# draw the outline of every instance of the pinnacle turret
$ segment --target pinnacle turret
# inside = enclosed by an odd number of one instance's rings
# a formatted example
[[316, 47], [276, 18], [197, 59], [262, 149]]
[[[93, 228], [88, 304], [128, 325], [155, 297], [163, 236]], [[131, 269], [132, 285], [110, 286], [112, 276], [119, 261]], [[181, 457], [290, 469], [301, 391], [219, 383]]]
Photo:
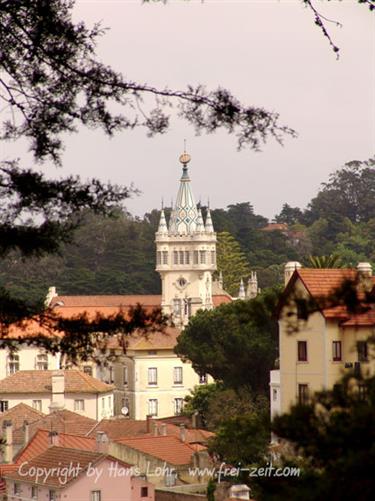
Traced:
[[168, 235], [168, 228], [165, 216], [164, 208], [163, 210], [162, 208], [157, 233], [161, 235]]
[[214, 229], [212, 221], [210, 209], [208, 207], [207, 212], [205, 224], [205, 229], [207, 233], [213, 233], [214, 231]]

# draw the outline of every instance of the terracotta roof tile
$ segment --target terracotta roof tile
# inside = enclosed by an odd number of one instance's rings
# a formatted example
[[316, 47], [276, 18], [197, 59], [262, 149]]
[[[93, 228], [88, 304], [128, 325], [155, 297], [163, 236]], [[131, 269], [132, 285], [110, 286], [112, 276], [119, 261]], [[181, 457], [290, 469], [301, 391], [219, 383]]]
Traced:
[[323, 297], [327, 296], [340, 286], [344, 280], [348, 279], [353, 280], [356, 276], [356, 270], [352, 269], [314, 269], [304, 268], [296, 271], [310, 293], [314, 297]]
[[230, 296], [225, 294], [222, 294], [218, 295], [214, 295], [212, 296], [213, 302], [214, 307], [221, 306], [219, 305], [224, 304], [232, 302], [232, 300]]
[[112, 419], [103, 419], [92, 428], [88, 434], [88, 436], [94, 437], [99, 430], [106, 433], [110, 439], [115, 440], [127, 436], [136, 436], [143, 435], [147, 433], [147, 421], [143, 420], [137, 420], [120, 417], [117, 417]]
[[66, 409], [57, 410], [34, 422], [29, 425], [29, 433], [31, 438], [40, 428], [42, 430], [55, 431], [59, 433], [64, 433], [82, 435], [82, 436], [88, 434], [97, 423], [94, 419], [84, 416]]
[[49, 448], [36, 457], [33, 458], [28, 462], [27, 469], [20, 474], [18, 470], [5, 474], [4, 477], [10, 479], [35, 483], [36, 477], [26, 473], [34, 471], [32, 467], [39, 468], [45, 468], [49, 470], [53, 468], [66, 468], [67, 476], [67, 482], [63, 485], [61, 481], [64, 478], [58, 476], [58, 469], [56, 475], [50, 475], [47, 480], [43, 479], [39, 479], [39, 484], [61, 488], [71, 481], [78, 477], [75, 474], [75, 466], [80, 466], [81, 469], [79, 475], [83, 474], [90, 464], [94, 465], [109, 456], [98, 452], [53, 446]]
[[[26, 461], [29, 461], [43, 453], [51, 446], [49, 434], [50, 432], [46, 430], [38, 430], [30, 441], [16, 456], [14, 460], [15, 464], [21, 464]], [[71, 434], [59, 433], [56, 437], [59, 447], [65, 447], [73, 449], [78, 449], [82, 450], [95, 451], [96, 447], [96, 440], [91, 437], [87, 437]]]
[[346, 321], [342, 324], [344, 327], [361, 326], [375, 326], [375, 310], [373, 309], [372, 309], [365, 312], [359, 314], [353, 315], [352, 315], [350, 319]]
[[154, 437], [146, 436], [144, 437], [129, 437], [118, 439], [117, 442], [126, 446], [162, 460], [172, 465], [186, 465], [190, 464], [192, 460], [192, 456], [195, 452], [194, 447], [181, 441], [176, 436], [160, 436]]
[[[0, 381], [0, 394], [25, 393], [51, 393], [52, 389], [52, 375], [54, 371], [50, 370], [43, 371], [35, 370], [19, 371]], [[104, 393], [114, 390], [114, 385], [109, 385], [82, 372], [77, 370], [64, 370], [65, 382], [65, 393]]]
[[39, 420], [45, 416], [42, 412], [38, 411], [27, 405], [23, 403], [20, 403], [8, 410], [0, 414], [0, 429], [2, 429], [3, 421], [11, 421], [13, 426], [13, 444], [20, 444], [24, 443], [24, 422], [27, 421], [29, 425]]
[[60, 309], [67, 307], [71, 307], [83, 309], [95, 307], [105, 307], [126, 308], [140, 304], [146, 306], [157, 307], [161, 307], [161, 295], [80, 295], [78, 296], [71, 295], [67, 296], [57, 296], [52, 299], [51, 304], [52, 308], [54, 306]]

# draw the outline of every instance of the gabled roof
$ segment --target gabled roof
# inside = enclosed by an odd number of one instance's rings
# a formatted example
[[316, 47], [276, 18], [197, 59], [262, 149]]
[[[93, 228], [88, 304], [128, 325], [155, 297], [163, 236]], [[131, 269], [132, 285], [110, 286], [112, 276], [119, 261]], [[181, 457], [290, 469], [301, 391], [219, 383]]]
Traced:
[[[110, 440], [117, 440], [123, 438], [142, 436], [154, 437], [154, 427], [157, 426], [160, 436], [161, 434], [162, 425], [165, 425], [166, 436], [173, 436], [178, 438], [180, 435], [180, 427], [174, 424], [163, 420], [163, 418], [157, 420], [155, 419], [151, 419], [148, 427], [147, 420], [137, 420], [121, 417], [115, 417], [108, 419], [103, 419], [89, 431], [88, 436], [95, 436], [98, 431], [105, 432]], [[206, 430], [191, 428], [185, 428], [186, 443], [205, 443], [215, 434]]]
[[[43, 453], [51, 446], [49, 434], [50, 432], [46, 430], [38, 430], [29, 443], [15, 456], [14, 463], [21, 464], [26, 461], [29, 461]], [[60, 433], [55, 436], [59, 447], [64, 447], [82, 450], [95, 451], [96, 447], [96, 442], [95, 438], [81, 436], [73, 434]]]
[[110, 439], [115, 440], [127, 436], [138, 436], [143, 435], [147, 433], [147, 420], [138, 420], [130, 419], [122, 417], [115, 417], [111, 419], [103, 419], [93, 427], [91, 429], [87, 436], [95, 437], [98, 431], [105, 432]]
[[[139, 451], [145, 454], [155, 457], [172, 465], [180, 466], [190, 464], [192, 460], [192, 456], [196, 451], [197, 449], [187, 443], [181, 441], [175, 436], [167, 436], [152, 437], [148, 436], [140, 437], [124, 437], [115, 441], [128, 447]], [[201, 446], [200, 450], [206, 449]]]
[[23, 403], [20, 403], [8, 410], [0, 414], [0, 429], [1, 431], [4, 421], [11, 421], [13, 426], [13, 444], [20, 444], [24, 443], [24, 423], [26, 420], [28, 424], [34, 423], [39, 420], [45, 416], [42, 412], [38, 411], [27, 405]]
[[62, 433], [82, 435], [82, 436], [88, 434], [91, 429], [97, 424], [97, 421], [88, 417], [82, 415], [66, 409], [56, 410], [32, 423], [29, 426], [29, 434], [31, 438], [38, 430], [56, 431], [54, 432]]
[[[52, 473], [47, 479], [39, 477], [38, 484], [58, 488], [63, 488], [69, 483], [85, 473], [90, 464], [93, 466], [107, 458], [122, 463], [126, 468], [130, 466], [117, 460], [106, 454], [90, 451], [71, 448], [52, 446], [39, 455], [33, 458], [28, 462], [27, 467], [22, 473], [17, 470], [9, 473], [5, 473], [4, 477], [14, 480], [30, 482], [36, 484], [36, 476], [31, 474], [38, 468], [46, 469]], [[67, 474], [66, 479], [66, 483], [62, 483], [65, 479], [65, 473]], [[60, 472], [64, 471], [64, 476]]]
[[[52, 374], [56, 371], [50, 370], [29, 370], [27, 371], [19, 371], [0, 381], [0, 394], [34, 393], [46, 393], [51, 394], [52, 390]], [[75, 370], [64, 370], [65, 384], [65, 393], [106, 393], [112, 391], [114, 387], [90, 376], [81, 371]]]
[[[287, 298], [293, 289], [299, 279], [305, 287], [307, 291], [313, 299], [322, 299], [327, 298], [335, 292], [347, 280], [354, 281], [357, 277], [357, 270], [341, 268], [337, 269], [300, 268], [295, 270], [285, 289], [279, 304], [278, 311], [280, 314], [281, 309]], [[344, 305], [338, 305], [322, 309], [322, 314], [328, 319], [349, 320], [352, 316]], [[357, 320], [369, 321], [368, 315], [362, 314], [357, 316]], [[375, 276], [370, 278], [375, 287]]]

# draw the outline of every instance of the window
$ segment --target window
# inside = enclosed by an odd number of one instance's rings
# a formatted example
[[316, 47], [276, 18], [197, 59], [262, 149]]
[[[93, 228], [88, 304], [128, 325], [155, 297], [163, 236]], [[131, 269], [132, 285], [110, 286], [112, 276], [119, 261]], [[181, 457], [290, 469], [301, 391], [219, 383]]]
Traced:
[[108, 368], [109, 376], [109, 383], [113, 383], [114, 381], [114, 375], [113, 366], [111, 366]]
[[173, 380], [174, 384], [182, 384], [183, 382], [183, 368], [181, 367], [174, 367], [173, 372]]
[[168, 251], [163, 251], [162, 253], [163, 261], [163, 265], [167, 265], [168, 263]]
[[105, 408], [105, 398], [104, 397], [101, 399], [102, 403], [102, 410], [106, 409]]
[[273, 401], [276, 401], [277, 399], [277, 393], [278, 395], [277, 389], [273, 389], [272, 395]]
[[88, 375], [91, 376], [93, 375], [93, 371], [92, 366], [88, 365], [84, 365], [86, 366], [83, 366], [83, 372]]
[[0, 412], [4, 412], [8, 410], [9, 406], [9, 402], [4, 400], [0, 400]]
[[153, 368], [148, 368], [148, 384], [151, 385], [157, 385], [157, 368], [151, 367]]
[[173, 251], [173, 262], [175, 265], [178, 264], [178, 253], [177, 251]]
[[361, 362], [367, 362], [368, 360], [368, 349], [367, 342], [365, 341], [358, 341], [357, 344], [358, 361]]
[[18, 495], [21, 493], [20, 484], [19, 484], [15, 482], [13, 485], [13, 494]]
[[193, 253], [193, 262], [194, 264], [198, 264], [199, 262], [199, 254], [197, 250], [196, 249]]
[[93, 491], [92, 490], [91, 495], [90, 501], [101, 501], [101, 491]]
[[307, 361], [307, 341], [298, 341], [298, 346], [297, 344], [298, 349], [298, 353], [297, 358], [298, 361]]
[[128, 367], [126, 366], [124, 366], [123, 371], [123, 383], [124, 385], [128, 385]]
[[190, 264], [190, 253], [189, 251], [185, 251], [185, 264]]
[[108, 408], [111, 409], [111, 405], [112, 401], [111, 400], [111, 396], [108, 396]]
[[140, 492], [141, 497], [148, 497], [148, 487], [141, 487], [141, 494]]
[[32, 486], [31, 489], [31, 497], [33, 500], [38, 498], [38, 488], [36, 486]]
[[190, 318], [192, 313], [191, 312], [191, 299], [189, 298], [185, 298], [184, 301], [184, 315], [188, 318]]
[[158, 400], [156, 399], [149, 399], [148, 402], [148, 415], [153, 416], [157, 416], [158, 414]]
[[161, 253], [159, 250], [157, 253], [157, 265], [160, 265], [161, 263]]
[[40, 400], [33, 400], [32, 403], [32, 408], [38, 411], [42, 411], [42, 401]]
[[308, 385], [306, 384], [298, 384], [298, 400], [299, 404], [306, 404], [308, 401]]
[[20, 370], [19, 355], [13, 354], [14, 355], [9, 355], [8, 364], [8, 370], [9, 374], [13, 374], [18, 371]]
[[341, 341], [333, 341], [332, 344], [332, 355], [333, 361], [341, 361], [342, 359], [342, 350]]
[[199, 377], [199, 383], [202, 384], [207, 384], [207, 375], [205, 374], [200, 374]]
[[84, 411], [84, 400], [82, 399], [76, 399], [78, 400], [74, 400], [74, 411]]
[[54, 490], [49, 490], [49, 501], [56, 501], [57, 499], [56, 495], [56, 491]]
[[184, 400], [183, 398], [175, 398], [174, 401], [174, 413], [175, 415], [179, 415], [182, 413]]
[[167, 472], [165, 476], [165, 486], [167, 487], [171, 487], [176, 485], [176, 483], [177, 473], [172, 469]]
[[200, 263], [202, 264], [206, 264], [206, 251], [204, 250], [199, 251], [200, 253]]
[[173, 311], [174, 315], [180, 316], [181, 314], [181, 300], [179, 299], [173, 299]]
[[362, 383], [358, 384], [358, 393], [360, 400], [364, 400], [367, 398], [368, 394], [368, 389], [366, 384]]
[[216, 263], [216, 259], [215, 252], [213, 249], [211, 252], [211, 264], [215, 265], [214, 264]]
[[179, 251], [179, 264], [184, 264], [184, 251]]
[[47, 354], [38, 354], [36, 358], [36, 370], [48, 370], [48, 358]]

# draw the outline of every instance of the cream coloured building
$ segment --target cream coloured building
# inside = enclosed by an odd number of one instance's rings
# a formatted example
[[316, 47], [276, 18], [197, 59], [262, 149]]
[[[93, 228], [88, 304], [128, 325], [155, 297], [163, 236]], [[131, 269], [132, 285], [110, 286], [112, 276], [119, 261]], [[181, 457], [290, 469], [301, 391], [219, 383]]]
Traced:
[[66, 409], [96, 420], [112, 417], [114, 408], [113, 387], [77, 370], [60, 370], [56, 371], [46, 370], [18, 371], [0, 381], [0, 400], [3, 412], [21, 403], [26, 404], [38, 411], [47, 414], [54, 409]]
[[271, 416], [288, 411], [293, 404], [304, 401], [314, 392], [324, 389], [330, 389], [349, 370], [361, 371], [365, 374], [374, 373], [375, 367], [374, 354], [368, 341], [375, 332], [375, 310], [371, 304], [360, 314], [350, 314], [344, 306], [324, 307], [308, 316], [307, 322], [303, 319], [303, 315], [296, 305], [295, 298], [315, 299], [328, 297], [347, 279], [358, 279], [358, 293], [374, 290], [375, 282], [371, 267], [368, 263], [360, 263], [356, 269], [303, 269], [299, 263], [287, 263], [285, 271], [286, 285], [279, 311], [279, 330], [280, 370], [271, 371], [270, 386]]
[[[115, 383], [115, 414], [125, 414], [137, 419], [145, 419], [147, 415], [163, 417], [181, 413], [184, 399], [194, 387], [207, 382], [206, 375], [197, 375], [189, 362], [184, 362], [173, 352], [180, 330], [199, 309], [209, 309], [232, 300], [219, 283], [212, 280], [213, 273], [216, 269], [216, 238], [209, 208], [203, 221], [201, 210], [196, 206], [188, 170], [190, 156], [185, 153], [180, 158], [182, 173], [175, 204], [168, 222], [163, 209], [155, 237], [156, 249], [156, 268], [161, 278], [162, 295], [64, 296], [58, 295], [55, 288], [50, 289], [47, 302], [56, 312], [67, 318], [84, 312], [91, 316], [98, 312], [104, 316], [119, 312], [119, 308], [125, 311], [139, 303], [148, 311], [161, 307], [163, 312], [173, 320], [175, 327], [168, 329], [166, 333], [157, 332], [149, 334], [147, 338], [137, 333], [129, 338], [126, 354], [118, 346], [115, 338], [110, 345], [112, 360], [105, 360], [106, 366], [100, 366], [86, 361], [81, 367], [85, 372], [109, 384]], [[247, 289], [257, 291], [256, 277], [253, 273]]]

